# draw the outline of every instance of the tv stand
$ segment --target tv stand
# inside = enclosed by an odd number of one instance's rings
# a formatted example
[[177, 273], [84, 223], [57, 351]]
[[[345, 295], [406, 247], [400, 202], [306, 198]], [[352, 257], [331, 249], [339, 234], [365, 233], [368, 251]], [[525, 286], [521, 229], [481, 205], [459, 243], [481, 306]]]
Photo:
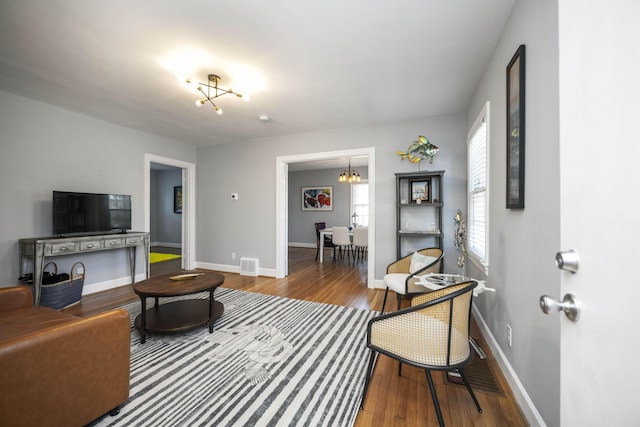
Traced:
[[149, 232], [128, 232], [124, 234], [118, 233], [79, 236], [30, 238], [19, 240], [20, 254], [20, 276], [24, 276], [24, 266], [26, 259], [33, 258], [33, 273], [34, 299], [35, 305], [39, 305], [43, 272], [46, 258], [106, 250], [127, 249], [129, 256], [131, 283], [135, 284], [136, 260], [136, 247], [143, 246], [146, 278], [149, 279]]

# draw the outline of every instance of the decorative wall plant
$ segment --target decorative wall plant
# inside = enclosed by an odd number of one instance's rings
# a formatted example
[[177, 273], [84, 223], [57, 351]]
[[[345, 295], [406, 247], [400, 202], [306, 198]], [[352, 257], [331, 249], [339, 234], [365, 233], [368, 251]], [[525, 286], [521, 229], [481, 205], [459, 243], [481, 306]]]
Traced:
[[427, 160], [432, 164], [436, 154], [439, 150], [439, 148], [430, 142], [426, 137], [419, 135], [418, 140], [413, 142], [408, 148], [407, 151], [397, 151], [397, 154], [401, 156], [401, 160], [406, 159], [413, 163], [416, 163], [420, 166], [421, 161]]
[[458, 210], [454, 218], [455, 231], [454, 240], [454, 245], [458, 253], [457, 264], [461, 270], [464, 266], [465, 260], [467, 252], [466, 245], [466, 231], [465, 222], [461, 210]]

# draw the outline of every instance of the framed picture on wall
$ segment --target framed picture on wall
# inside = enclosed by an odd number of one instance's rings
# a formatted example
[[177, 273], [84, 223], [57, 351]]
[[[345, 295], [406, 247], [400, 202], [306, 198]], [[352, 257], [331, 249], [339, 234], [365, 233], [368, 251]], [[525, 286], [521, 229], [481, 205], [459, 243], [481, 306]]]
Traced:
[[174, 186], [174, 213], [182, 213], [182, 186]]
[[506, 208], [511, 209], [524, 209], [525, 147], [525, 45], [520, 45], [507, 67], [507, 130], [506, 138], [507, 144], [506, 175]]
[[333, 210], [332, 196], [333, 196], [333, 186], [326, 186], [322, 187], [301, 187], [302, 205], [302, 211], [329, 211]]
[[410, 184], [411, 184], [411, 203], [415, 203], [419, 204], [425, 202], [431, 202], [431, 179], [425, 179], [423, 178], [418, 180], [412, 180]]

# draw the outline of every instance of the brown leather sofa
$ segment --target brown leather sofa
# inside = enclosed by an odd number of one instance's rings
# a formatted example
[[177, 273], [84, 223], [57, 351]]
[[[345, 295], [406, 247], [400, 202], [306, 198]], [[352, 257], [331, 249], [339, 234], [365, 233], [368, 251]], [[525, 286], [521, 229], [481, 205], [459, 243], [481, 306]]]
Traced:
[[0, 288], [0, 426], [82, 426], [117, 408], [127, 400], [129, 395], [130, 351], [130, 320], [126, 310], [115, 310], [83, 318], [77, 317], [45, 307], [34, 306], [30, 288], [25, 286]]

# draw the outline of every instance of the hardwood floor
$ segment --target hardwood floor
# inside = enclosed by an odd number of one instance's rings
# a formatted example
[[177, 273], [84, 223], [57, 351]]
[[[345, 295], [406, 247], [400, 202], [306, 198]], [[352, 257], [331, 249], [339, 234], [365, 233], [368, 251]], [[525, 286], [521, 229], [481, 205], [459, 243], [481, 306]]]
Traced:
[[[384, 295], [382, 290], [367, 289], [367, 260], [354, 263], [344, 260], [333, 261], [327, 249], [324, 263], [315, 263], [315, 249], [289, 248], [289, 276], [282, 279], [263, 277], [240, 276], [239, 274], [225, 273], [225, 282], [223, 286], [227, 288], [365, 309], [379, 309]], [[382, 355], [378, 361], [363, 410], [359, 411], [355, 427], [382, 426], [405, 426], [409, 427], [438, 426], [424, 371], [404, 365], [401, 377], [397, 375], [397, 362]], [[478, 413], [467, 391], [462, 387], [447, 384], [443, 373], [434, 373], [434, 381], [445, 421], [448, 426], [527, 426], [526, 422], [504, 378], [498, 368], [493, 355], [487, 354], [491, 366], [505, 395], [499, 395], [476, 390], [476, 395], [483, 409], [483, 413]], [[85, 296], [82, 302], [64, 311], [71, 314], [85, 316], [138, 300], [130, 285], [111, 290]], [[180, 270], [180, 259], [153, 264], [151, 270], [152, 276]], [[489, 349], [474, 322], [472, 322], [472, 334], [480, 346], [489, 354]], [[395, 299], [387, 303], [387, 310], [393, 310]]]

